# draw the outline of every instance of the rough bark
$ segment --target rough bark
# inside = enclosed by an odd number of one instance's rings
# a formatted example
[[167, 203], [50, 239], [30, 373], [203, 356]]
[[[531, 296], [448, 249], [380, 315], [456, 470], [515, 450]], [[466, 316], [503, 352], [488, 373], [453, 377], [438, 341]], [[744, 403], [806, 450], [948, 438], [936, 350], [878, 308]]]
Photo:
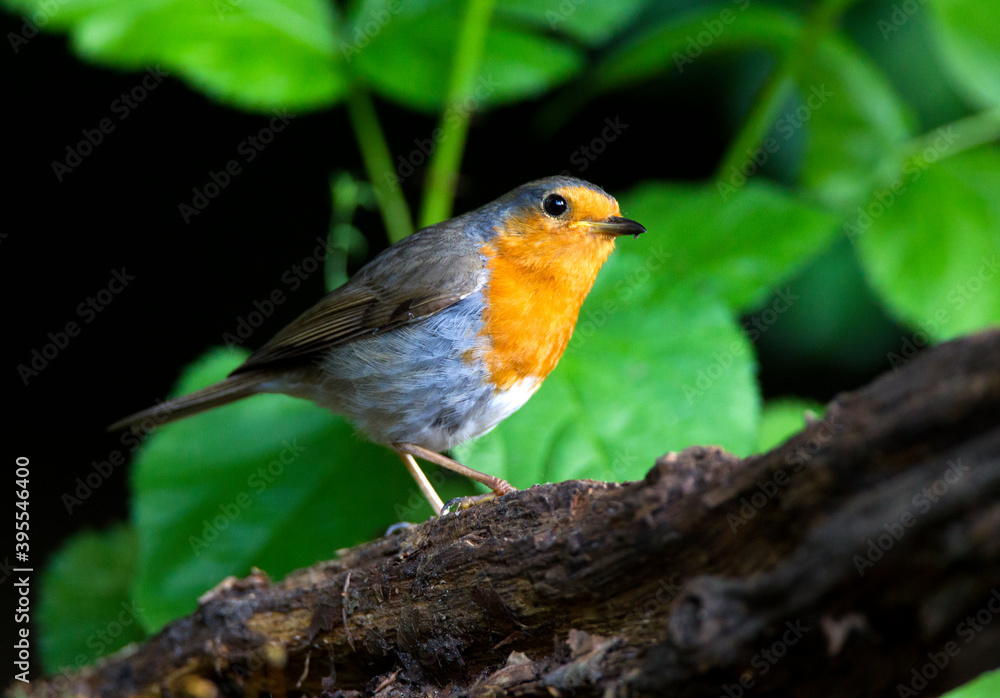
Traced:
[[[261, 573], [227, 581], [204, 597], [196, 614], [167, 626], [159, 635], [59, 683], [85, 695], [559, 696], [934, 695], [1000, 662], [1000, 334], [993, 331], [940, 346], [862, 389], [836, 398], [824, 418], [769, 453], [741, 460], [710, 446], [662, 456], [642, 481], [620, 484], [574, 481], [539, 486], [375, 540], [275, 583]], [[44, 694], [48, 685], [35, 681], [32, 693]]]

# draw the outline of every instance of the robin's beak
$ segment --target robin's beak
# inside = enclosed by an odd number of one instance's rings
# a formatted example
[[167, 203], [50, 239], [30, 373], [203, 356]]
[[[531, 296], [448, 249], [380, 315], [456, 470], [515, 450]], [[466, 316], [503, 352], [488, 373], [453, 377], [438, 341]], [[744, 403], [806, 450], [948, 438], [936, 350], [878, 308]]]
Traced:
[[641, 234], [646, 232], [646, 228], [638, 222], [618, 216], [611, 216], [602, 221], [589, 221], [587, 225], [595, 232], [601, 233], [613, 236], [632, 235], [636, 238]]

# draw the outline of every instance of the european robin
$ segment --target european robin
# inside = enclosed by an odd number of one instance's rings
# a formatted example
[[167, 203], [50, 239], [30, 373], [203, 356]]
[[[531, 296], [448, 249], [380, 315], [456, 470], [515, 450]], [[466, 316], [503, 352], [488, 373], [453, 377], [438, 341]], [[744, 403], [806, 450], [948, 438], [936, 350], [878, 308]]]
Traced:
[[442, 512], [443, 504], [414, 460], [415, 456], [470, 477], [499, 496], [515, 490], [507, 481], [468, 468], [439, 453], [488, 432], [522, 406], [556, 365], [572, 335], [579, 309], [619, 236], [646, 232], [640, 223], [621, 217], [618, 202], [597, 186], [575, 178], [558, 176], [532, 181], [471, 212], [421, 230], [384, 250], [341, 286], [289, 324], [221, 382], [125, 418], [109, 428], [120, 429], [154, 416], [159, 422], [175, 420], [260, 393], [280, 393], [308, 399], [343, 416], [371, 441], [388, 446], [399, 455], [436, 511]]

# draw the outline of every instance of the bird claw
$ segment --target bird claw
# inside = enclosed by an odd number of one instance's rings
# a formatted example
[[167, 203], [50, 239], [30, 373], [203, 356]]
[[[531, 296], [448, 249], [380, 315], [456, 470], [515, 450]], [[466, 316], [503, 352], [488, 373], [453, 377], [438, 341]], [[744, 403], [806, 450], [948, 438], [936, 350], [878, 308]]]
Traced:
[[383, 535], [387, 537], [398, 533], [401, 531], [411, 528], [415, 526], [415, 524], [408, 522], [402, 521], [394, 524], [387, 528], [387, 529]]
[[449, 500], [442, 508], [440, 514], [442, 516], [464, 510], [497, 498], [496, 493], [490, 492], [484, 494], [459, 497]]

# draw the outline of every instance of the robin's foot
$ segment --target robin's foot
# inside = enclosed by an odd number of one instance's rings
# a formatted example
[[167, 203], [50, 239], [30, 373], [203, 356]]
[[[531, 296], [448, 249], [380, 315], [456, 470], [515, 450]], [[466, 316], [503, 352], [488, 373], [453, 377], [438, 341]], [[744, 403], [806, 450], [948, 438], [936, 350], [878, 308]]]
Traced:
[[514, 487], [504, 480], [469, 468], [447, 457], [412, 443], [392, 443], [392, 448], [398, 453], [417, 482], [425, 496], [435, 509], [441, 513], [450, 511], [449, 507], [440, 505], [440, 500], [415, 462], [414, 457], [420, 458], [465, 476], [488, 487], [493, 492], [488, 496], [474, 497], [458, 499], [477, 499], [468, 506], [487, 500], [480, 497], [493, 498], [517, 491]]
[[388, 528], [384, 534], [385, 538], [386, 537], [393, 535], [407, 529], [412, 528], [415, 524], [408, 522], [402, 521], [392, 525]]
[[459, 497], [449, 500], [443, 507], [441, 511], [442, 516], [450, 513], [454, 513], [497, 499], [497, 494], [491, 492], [483, 494], [470, 496]]

